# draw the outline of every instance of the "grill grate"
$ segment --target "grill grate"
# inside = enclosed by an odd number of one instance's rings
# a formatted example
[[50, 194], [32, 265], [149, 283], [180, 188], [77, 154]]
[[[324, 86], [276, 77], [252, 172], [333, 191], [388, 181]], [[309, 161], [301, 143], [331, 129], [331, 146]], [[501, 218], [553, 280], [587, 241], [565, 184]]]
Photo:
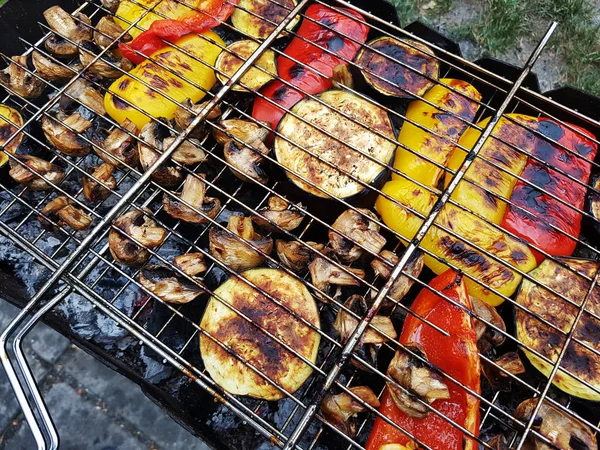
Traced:
[[[380, 220], [376, 220], [387, 240], [386, 247], [400, 253], [400, 260], [387, 283], [370, 274], [363, 280], [329, 254], [318, 255], [360, 284], [351, 291], [343, 290], [343, 295], [317, 289], [308, 274], [298, 274], [281, 264], [277, 257], [264, 253], [251, 242], [245, 242], [264, 257], [268, 266], [276, 267], [299, 279], [317, 294], [322, 324], [321, 330], [289, 309], [288, 313], [318, 333], [322, 340], [316, 364], [306, 359], [280, 338], [261, 328], [243, 312], [233, 309], [260, 331], [312, 367], [313, 374], [301, 389], [282, 400], [280, 418], [268, 413], [267, 402], [232, 396], [212, 381], [199, 356], [198, 337], [202, 334], [227, 350], [227, 346], [199, 326], [202, 312], [196, 303], [205, 304], [205, 296], [189, 305], [167, 304], [139, 283], [139, 270], [121, 266], [109, 254], [107, 241], [110, 230], [121, 231], [111, 224], [122, 213], [134, 208], [153, 218], [168, 232], [163, 245], [150, 250], [151, 262], [171, 267], [179, 276], [196, 281], [172, 265], [172, 256], [189, 252], [202, 252], [209, 265], [201, 280], [205, 294], [216, 297], [214, 289], [235, 272], [213, 257], [207, 247], [209, 228], [224, 230], [229, 215], [259, 216], [269, 197], [291, 196], [278, 159], [270, 155], [263, 156], [274, 172], [268, 183], [242, 182], [234, 174], [238, 170], [223, 158], [219, 145], [210, 137], [210, 129], [224, 131], [219, 121], [206, 118], [217, 105], [223, 112], [221, 118], [238, 118], [259, 123], [250, 114], [252, 96], [231, 89], [236, 83], [251, 90], [240, 81], [243, 74], [250, 67], [265, 71], [255, 63], [268, 47], [278, 55], [284, 54], [276, 40], [297, 13], [304, 22], [314, 20], [304, 14], [307, 4], [329, 5], [321, 0], [302, 0], [222, 88], [206, 92], [207, 106], [198, 114], [185, 105], [179, 105], [196, 117], [147, 172], [133, 166], [117, 172], [117, 187], [109, 198], [93, 205], [83, 199], [79, 178], [92, 176], [85, 169], [98, 163], [94, 154], [78, 158], [67, 157], [52, 147], [36, 129], [43, 117], [51, 118], [62, 95], [78, 103], [79, 99], [67, 94], [67, 88], [84, 77], [104, 95], [107, 83], [89, 76], [89, 67], [85, 67], [63, 86], [42, 80], [53, 94], [43, 99], [28, 100], [11, 91], [3, 103], [20, 110], [27, 120], [19, 129], [27, 138], [27, 151], [41, 152], [50, 161], [66, 168], [66, 178], [45, 193], [3, 183], [7, 199], [0, 205], [0, 231], [51, 270], [52, 276], [3, 335], [3, 344], [8, 337], [16, 337], [12, 347], [19, 365], [19, 377], [10, 359], [3, 355], [3, 362], [38, 443], [44, 442], [44, 432], [53, 447], [58, 439], [19, 346], [20, 340], [39, 318], [75, 291], [250, 424], [275, 445], [285, 448], [364, 448], [374, 417], [390, 420], [365, 403], [348, 389], [366, 381], [381, 395], [385, 382], [393, 382], [379, 365], [369, 361], [356, 348], [366, 331], [375, 329], [369, 323], [384, 302], [393, 302], [391, 313], [397, 328], [403, 316], [416, 313], [387, 294], [393, 282], [401, 275], [409, 277], [419, 289], [428, 289], [426, 276], [415, 278], [404, 269], [416, 250], [453, 266], [420, 246], [427, 231], [432, 226], [464, 242], [464, 237], [435, 220], [445, 203], [482, 218], [478, 211], [471, 211], [451, 196], [459, 182], [477, 184], [463, 175], [474, 161], [483, 161], [527, 185], [541, 188], [478, 153], [490, 136], [545, 166], [549, 164], [491, 132], [501, 118], [518, 123], [507, 113], [526, 111], [533, 116], [586, 124], [589, 130], [600, 130], [599, 122], [521, 86], [554, 29], [552, 27], [531, 57], [518, 79], [512, 82], [425, 41], [353, 4], [337, 0], [334, 3], [360, 13], [373, 34], [413, 39], [434, 49], [444, 77], [456, 77], [475, 85], [483, 95], [482, 100], [468, 99], [480, 106], [474, 121], [465, 123], [483, 133], [472, 150], [453, 142], [470, 155], [456, 172], [430, 159], [426, 160], [452, 176], [449, 185], [442, 191], [412, 180], [389, 164], [388, 171], [408, 179], [435, 196], [437, 204], [427, 216], [404, 205], [413, 214], [424, 221], [415, 238], [409, 241]], [[513, 418], [514, 407], [525, 398], [538, 397], [599, 431], [593, 407], [567, 398], [551, 385], [570, 342], [575, 342], [598, 357], [598, 351], [574, 336], [575, 324], [567, 334], [525, 308], [524, 310], [566, 338], [557, 361], [551, 361], [533, 349], [527, 349], [554, 367], [549, 381], [529, 366], [525, 375], [516, 377], [480, 353], [482, 361], [494, 365], [512, 380], [512, 393], [501, 392], [498, 388], [486, 387], [480, 395], [465, 386], [462, 387], [481, 401], [481, 437], [474, 436], [460, 425], [429, 407], [431, 414], [439, 415], [485, 448], [493, 448], [485, 442], [494, 433], [505, 432], [512, 448], [521, 449], [530, 434], [552, 444], [533, 427], [534, 413], [527, 423]], [[220, 214], [214, 219], [181, 200], [189, 208], [207, 219], [207, 225], [194, 226], [170, 218], [163, 210], [162, 196], [178, 199], [178, 194], [155, 183], [150, 177], [201, 122], [209, 125], [209, 132], [199, 142], [208, 160], [189, 167], [170, 161], [187, 175], [205, 174], [208, 196], [222, 200]], [[280, 228], [269, 236], [297, 242], [311, 252], [309, 241], [325, 242], [337, 214], [348, 208], [362, 215], [358, 208], [344, 199], [332, 202], [334, 213], [311, 199], [294, 205], [306, 217], [299, 228], [291, 233]], [[36, 225], [41, 210], [56, 195], [65, 195], [95, 220], [90, 231], [75, 232], [59, 227], [58, 232], [49, 232]], [[322, 398], [328, 392], [347, 392], [370, 413], [361, 415], [355, 437], [348, 436], [329, 423], [318, 410]], [[340, 309], [359, 321], [355, 332], [342, 344], [330, 323]], [[408, 122], [439, 137], [437, 133], [407, 118], [404, 102], [376, 101], [389, 114], [395, 126]], [[585, 308], [599, 273], [584, 277], [591, 285], [581, 305], [548, 287], [551, 292], [578, 309], [575, 325], [583, 313], [600, 320], [596, 313]], [[349, 291], [373, 300], [367, 312], [359, 316], [344, 303]], [[511, 332], [502, 330], [473, 313], [475, 318], [506, 337], [506, 348], [523, 349], [524, 345]], [[79, 10], [95, 21], [109, 12], [101, 3], [85, 2]], [[586, 237], [568, 236], [578, 243], [576, 254], [596, 258], [598, 251]], [[43, 44], [54, 32], [40, 23], [45, 36], [34, 44], [23, 41], [27, 55], [35, 50], [50, 58]], [[378, 352], [391, 354], [400, 348], [422, 358], [391, 337]], [[274, 135], [313, 155], [327, 166], [337, 166], [315, 155], [303, 144], [276, 131]], [[530, 133], [580, 159], [580, 155], [535, 130], [526, 126]], [[550, 197], [568, 208], [578, 211], [587, 222], [595, 219], [587, 211], [581, 210], [549, 192]], [[110, 130], [121, 126], [108, 117], [95, 117], [94, 124]], [[220, 27], [228, 44], [240, 35], [229, 23]], [[280, 78], [278, 80], [329, 109], [331, 105]], [[600, 192], [554, 166], [553, 170], [597, 195]], [[504, 299], [504, 310], [524, 309], [513, 299], [495, 291]], [[472, 242], [467, 244], [502, 265], [502, 259]], [[395, 200], [352, 175], [349, 177], [374, 193]], [[384, 134], [374, 133], [415, 155], [414, 150]], [[50, 292], [62, 280], [68, 283], [62, 292], [49, 299]], [[356, 88], [338, 86], [366, 100], [375, 101]], [[105, 151], [90, 136], [82, 136], [97, 153]], [[510, 268], [524, 279], [537, 284], [539, 282], [519, 268]], [[233, 355], [258, 374], [262, 372], [239, 355]], [[371, 370], [369, 375], [348, 363], [352, 360]], [[488, 194], [510, 205], [519, 208], [509, 200], [502, 198], [485, 188]], [[255, 286], [270, 301], [281, 306], [280, 301]], [[51, 237], [61, 243], [51, 248], [44, 244]], [[482, 118], [493, 117], [485, 127], [477, 125]], [[570, 271], [568, 264], [542, 253]], [[465, 277], [489, 289], [485, 284], [465, 273]], [[160, 95], [153, 87], [137, 77], [136, 80]], [[331, 139], [342, 142], [339, 137], [322, 130]], [[29, 397], [36, 403], [35, 410], [26, 402]], [[148, 12], [158, 12], [133, 0]], [[15, 156], [8, 154], [13, 164], [20, 164]], [[462, 383], [443, 373], [444, 377], [457, 384]], [[361, 148], [352, 149], [372, 159]], [[141, 299], [133, 305], [123, 299]], [[161, 312], [159, 321], [148, 320]], [[22, 65], [35, 79], [42, 79]], [[369, 256], [375, 256], [369, 249], [361, 249]], [[124, 129], [137, 142], [139, 137]], [[254, 95], [272, 101], [257, 91]], [[306, 120], [293, 112], [290, 114], [302, 121]], [[392, 61], [410, 69], [403, 61]], [[408, 245], [403, 252], [399, 240]], [[429, 448], [405, 431], [423, 447]]]

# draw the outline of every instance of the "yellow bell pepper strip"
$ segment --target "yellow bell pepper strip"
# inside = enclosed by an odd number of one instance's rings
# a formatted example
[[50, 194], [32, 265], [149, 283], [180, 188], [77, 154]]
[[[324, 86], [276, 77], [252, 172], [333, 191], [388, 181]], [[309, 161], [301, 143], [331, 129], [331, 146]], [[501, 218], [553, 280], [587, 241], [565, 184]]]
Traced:
[[[531, 153], [535, 145], [535, 136], [518, 123], [531, 127], [535, 127], [537, 122], [535, 118], [521, 114], [508, 114], [516, 123], [504, 117], [500, 119], [489, 137], [452, 195], [452, 199], [461, 205], [485, 218], [492, 223], [500, 224], [505, 213], [507, 203], [500, 199], [509, 199], [517, 180], [516, 176], [521, 174], [527, 161], [527, 155]], [[459, 144], [467, 149], [472, 149], [481, 134], [479, 130], [471, 127], [461, 137]], [[448, 160], [447, 166], [454, 171], [460, 167], [465, 158], [467, 153], [457, 146]], [[487, 118], [477, 124], [481, 129], [485, 128], [491, 118]], [[451, 182], [452, 174], [448, 171], [445, 178], [446, 186]], [[520, 153], [515, 148], [522, 149]], [[500, 167], [494, 167], [490, 162]]]
[[[104, 103], [107, 113], [117, 122], [122, 123], [128, 118], [140, 129], [154, 117], [173, 118], [177, 107], [177, 102], [181, 103], [188, 98], [195, 103], [201, 100], [205, 95], [205, 90], [210, 90], [216, 81], [213, 67], [221, 49], [225, 44], [217, 34], [210, 30], [200, 35], [190, 34], [180, 39], [175, 43], [181, 50], [170, 47], [164, 48], [154, 53], [151, 58], [136, 67], [132, 71], [113, 82], [105, 96]], [[133, 78], [129, 74], [145, 81], [152, 89]], [[170, 68], [172, 72], [151, 61], [156, 61], [163, 66]], [[147, 114], [137, 110], [129, 104], [135, 105]], [[168, 95], [173, 101], [161, 94]], [[193, 81], [194, 86], [186, 79]]]
[[[434, 224], [426, 234], [421, 244], [424, 249], [441, 258], [482, 283], [482, 285], [469, 279], [465, 279], [470, 294], [493, 306], [503, 303], [503, 298], [495, 293], [490, 288], [506, 296], [513, 295], [523, 277], [509, 266], [518, 268], [525, 273], [536, 267], [536, 259], [527, 245], [474, 215], [452, 204], [446, 204], [442, 209]], [[384, 222], [409, 242], [413, 238], [424, 221], [413, 212], [409, 208], [425, 216], [430, 213], [437, 199], [435, 195], [409, 180], [403, 179], [388, 181], [382, 189], [383, 193], [397, 200], [397, 203], [380, 195], [376, 202], [376, 208]], [[447, 265], [426, 254], [424, 258], [425, 264], [437, 275], [448, 269]], [[503, 263], [478, 250], [483, 249], [499, 258]], [[436, 224], [453, 231], [458, 237], [452, 235], [435, 225]]]
[[15, 109], [2, 104], [0, 104], [0, 151], [0, 163], [0, 167], [4, 166], [8, 160], [8, 156], [4, 152], [5, 150], [14, 155], [23, 137], [22, 133], [15, 137], [7, 144], [6, 143], [17, 131], [17, 129], [23, 125], [23, 119], [20, 113]]
[[[401, 146], [397, 148], [394, 167], [411, 178], [427, 186], [437, 187], [440, 178], [444, 172], [441, 168], [418, 155], [423, 155], [443, 166], [452, 152], [459, 138], [467, 127], [467, 123], [472, 121], [478, 109], [477, 101], [481, 100], [481, 94], [471, 85], [465, 81], [454, 79], [440, 79], [441, 83], [434, 86], [425, 94], [424, 99], [444, 109], [443, 111], [421, 100], [411, 102], [406, 113], [406, 117], [426, 129], [422, 129], [407, 120], [403, 125], [398, 138], [399, 143], [413, 150], [415, 154]], [[454, 92], [443, 85], [449, 85], [458, 92]], [[395, 180], [403, 177], [398, 174], [393, 174]], [[438, 136], [425, 130], [430, 130], [438, 134]]]

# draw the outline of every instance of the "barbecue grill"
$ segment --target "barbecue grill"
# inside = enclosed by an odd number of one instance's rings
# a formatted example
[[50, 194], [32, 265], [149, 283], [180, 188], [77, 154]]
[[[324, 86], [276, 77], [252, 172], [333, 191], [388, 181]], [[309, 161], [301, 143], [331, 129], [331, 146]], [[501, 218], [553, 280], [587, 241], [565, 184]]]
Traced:
[[[231, 448], [263, 448], [268, 444], [286, 449], [364, 448], [375, 417], [394, 423], [351, 391], [354, 386], [369, 385], [379, 397], [390, 380], [385, 368], [396, 350], [405, 346], [389, 336], [378, 348], [376, 361], [361, 350], [364, 334], [376, 329], [369, 323], [383, 306], [399, 331], [406, 316], [415, 315], [409, 304], [434, 276], [426, 269], [417, 279], [405, 269], [418, 251], [440, 259], [421, 245], [428, 229], [443, 226], [437, 221], [444, 204], [466, 209], [451, 196], [467, 173], [501, 119], [514, 112], [553, 119], [579, 134], [575, 124], [600, 137], [600, 99], [568, 87], [542, 94], [531, 70], [557, 25], [552, 24], [522, 69], [488, 58], [473, 63], [462, 58], [458, 45], [419, 23], [401, 29], [393, 6], [385, 1], [300, 0], [287, 15], [227, 82], [206, 92], [204, 108], [198, 112], [183, 104], [179, 105], [195, 117], [175, 139], [147, 171], [131, 165], [116, 172], [116, 185], [107, 199], [92, 204], [83, 198], [80, 177], [92, 177], [87, 167], [98, 165], [98, 156], [69, 157], [53, 148], [39, 130], [44, 117], [60, 122], [54, 114], [62, 98], [80, 102], [67, 89], [84, 76], [103, 95], [107, 88], [105, 81], [89, 76], [89, 66], [80, 68], [64, 83], [48, 82], [26, 65], [19, 66], [46, 85], [43, 96], [30, 100], [8, 89], [2, 103], [21, 111], [25, 121], [9, 139], [25, 136], [20, 148], [65, 168], [65, 180], [39, 193], [11, 181], [6, 164], [1, 180], [0, 229], [5, 245], [15, 247], [12, 272], [30, 277], [35, 266], [43, 283], [28, 285], [35, 293], [2, 335], [2, 362], [39, 448], [57, 448], [59, 437], [21, 347], [26, 335], [39, 320], [45, 320], [137, 382], [181, 422], [216, 445]], [[260, 216], [270, 196], [288, 199], [305, 217], [300, 227], [291, 232], [278, 227], [270, 235], [311, 248], [308, 241], [325, 242], [337, 216], [347, 208], [362, 214], [353, 200], [306, 197], [294, 190], [273, 153], [263, 156], [269, 173], [269, 182], [242, 181], [234, 175], [241, 171], [227, 161], [211, 134], [213, 129], [224, 131], [220, 121], [209, 116], [217, 106], [223, 112], [220, 119], [237, 118], [258, 123], [251, 115], [252, 100], [263, 95], [241, 83], [243, 74], [250, 68], [263, 70], [254, 63], [269, 48], [279, 55], [296, 33], [285, 28], [297, 16], [306, 21], [305, 8], [316, 4], [347, 8], [360, 14], [371, 31], [369, 37], [392, 36], [425, 44], [433, 49], [443, 77], [469, 81], [482, 95], [476, 117], [467, 124], [482, 132], [458, 171], [436, 164], [452, 177], [444, 190], [430, 189], [437, 201], [413, 238], [408, 241], [378, 218], [377, 224], [388, 241], [385, 248], [397, 252], [399, 259], [387, 281], [375, 276], [362, 259], [351, 266], [368, 272], [362, 278], [326, 251], [319, 256], [356, 281], [354, 287], [337, 290], [317, 289], [306, 270], [296, 273], [249, 241], [245, 242], [264, 257], [266, 266], [278, 268], [305, 284], [316, 296], [321, 319], [321, 328], [288, 309], [287, 313], [320, 335], [321, 342], [315, 364], [286, 343], [239, 310], [237, 314], [312, 368], [311, 377], [294, 394], [283, 390], [283, 400], [271, 402], [230, 394], [212, 380], [200, 356], [199, 337], [213, 341], [260, 376], [261, 368], [253, 365], [199, 325], [209, 296], [228, 278], [238, 274], [209, 252], [209, 229], [225, 230], [230, 215]], [[541, 406], [549, 404], [598, 433], [600, 410], [595, 403], [567, 395], [552, 385], [570, 345], [576, 342], [597, 358], [599, 350], [583, 342], [574, 329], [584, 315], [600, 320], [589, 306], [599, 273], [583, 276], [590, 284], [583, 300], [575, 304], [576, 313], [553, 361], [518, 340], [513, 319], [518, 310], [544, 320], [506, 295], [500, 310], [508, 328], [504, 331], [473, 312], [469, 314], [505, 337], [498, 353], [528, 350], [552, 366], [549, 378], [542, 375], [523, 356], [526, 372], [516, 376], [500, 366], [483, 351], [480, 359], [503, 374], [509, 390], [482, 381], [482, 393], [463, 387], [480, 401], [481, 426], [477, 436], [452, 419], [430, 410], [485, 448], [492, 449], [489, 439], [502, 433], [511, 448], [520, 449], [533, 437], [552, 446], [548, 437], [541, 434], [534, 421]], [[140, 269], [122, 266], [109, 254], [108, 237], [115, 219], [128, 210], [140, 210], [168, 231], [163, 245], [149, 250], [152, 264], [163, 264], [192, 283], [200, 283], [205, 294], [187, 305], [169, 304], [139, 283]], [[206, 219], [204, 224], [192, 225], [166, 215], [161, 201], [164, 195], [178, 200], [177, 189], [168, 189], [154, 182], [152, 174], [168, 161], [186, 174], [203, 174], [208, 196], [221, 199], [221, 210], [214, 219], [187, 203], [183, 202]], [[43, 43], [55, 33], [42, 21], [41, 10], [31, 11], [21, 3], [10, 2], [0, 10], [4, 38], [1, 51], [8, 56], [38, 52], [50, 58]], [[94, 219], [89, 230], [76, 231], [60, 226], [48, 232], [37, 219], [45, 205], [57, 195], [63, 195]], [[354, 436], [343, 432], [324, 416], [319, 408], [326, 394], [345, 392], [363, 407]], [[598, 260], [597, 221], [586, 207], [581, 210], [557, 198], [584, 217], [574, 256]], [[363, 89], [340, 84], [335, 86], [383, 107], [397, 130], [406, 122], [407, 101], [381, 97]], [[208, 159], [195, 166], [185, 166], [169, 160], [177, 148], [199, 126], [206, 130], [199, 141]], [[200, 279], [188, 276], [172, 264], [172, 257], [189, 252], [201, 252], [209, 267]], [[95, 24], [101, 16], [114, 14], [98, 0], [90, 0], [77, 6], [63, 1], [65, 9], [86, 14]], [[334, 330], [333, 322], [340, 309], [356, 319], [357, 327], [344, 342]], [[388, 295], [393, 283], [402, 275], [415, 283], [405, 298], [398, 302]], [[540, 400], [528, 420], [514, 417], [515, 406], [532, 396]], [[351, 292], [370, 300], [368, 308], [359, 315], [344, 302]], [[216, 29], [227, 44], [246, 37], [227, 22]], [[108, 116], [100, 117], [86, 111], [96, 127], [112, 130], [121, 126]], [[380, 188], [348, 175], [371, 193], [368, 200], [383, 194]], [[503, 260], [469, 240], [468, 245], [506, 266]], [[88, 133], [78, 135], [99, 153], [104, 151]], [[517, 268], [510, 267], [524, 279], [538, 285], [540, 281]], [[562, 148], [561, 144], [526, 126], [532, 134]], [[588, 198], [600, 194], [593, 186], [577, 181], [585, 186]], [[545, 255], [569, 271], [570, 263]], [[310, 153], [299, 139], [292, 138], [290, 143]], [[11, 164], [22, 164], [16, 156], [7, 152]], [[278, 299], [259, 289], [268, 300], [278, 305]], [[395, 138], [382, 137], [412, 153]], [[546, 286], [549, 291], [573, 304], [572, 300]], [[304, 92], [305, 96], [323, 104], [319, 96]], [[467, 274], [463, 275], [486, 288], [495, 290]], [[232, 90], [236, 85], [248, 88], [251, 93]], [[485, 117], [492, 117], [484, 128], [477, 125]], [[591, 162], [593, 175], [599, 171], [598, 162]], [[98, 61], [108, 50], [101, 50], [91, 63]], [[388, 163], [386, 170], [405, 177]], [[597, 387], [578, 379], [598, 395]], [[403, 60], [395, 63], [413, 70]], [[277, 139], [290, 139], [275, 131]], [[130, 29], [137, 27], [140, 19], [130, 24]], [[374, 201], [362, 200], [370, 208]]]

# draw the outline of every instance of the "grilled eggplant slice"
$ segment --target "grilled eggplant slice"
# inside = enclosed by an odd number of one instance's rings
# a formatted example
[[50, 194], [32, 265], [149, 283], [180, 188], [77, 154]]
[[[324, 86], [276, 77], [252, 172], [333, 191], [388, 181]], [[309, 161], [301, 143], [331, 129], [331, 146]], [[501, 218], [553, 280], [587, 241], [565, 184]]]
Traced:
[[[600, 193], [590, 192], [589, 197], [589, 209], [590, 213], [595, 220], [595, 226], [597, 230], [600, 230]], [[600, 192], [600, 176], [596, 176], [591, 185], [596, 191]], [[1, 137], [0, 142], [1, 144]]]
[[[330, 108], [311, 98], [307, 98], [297, 103], [292, 109], [293, 114], [288, 113], [282, 119], [278, 127], [280, 135], [276, 137], [274, 147], [277, 160], [283, 165], [290, 180], [302, 190], [319, 197], [349, 198], [365, 190], [365, 185], [382, 183], [387, 173], [387, 166], [393, 158], [396, 146], [393, 141], [394, 133], [387, 112], [369, 101], [351, 93], [339, 90], [330, 90], [319, 94], [320, 100], [333, 107]], [[324, 130], [336, 138], [329, 137], [318, 129]], [[295, 176], [299, 175], [308, 180], [310, 184]], [[299, 142], [303, 149], [290, 143]], [[389, 140], [372, 132], [377, 131]], [[351, 179], [349, 174], [363, 183]], [[315, 156], [322, 158], [326, 163], [319, 160]], [[370, 155], [375, 161], [365, 156]], [[360, 149], [361, 153], [352, 148]]]
[[203, 288], [198, 284], [178, 274], [170, 268], [160, 265], [150, 265], [140, 269], [139, 279], [140, 283], [147, 289], [165, 302], [180, 304], [188, 303], [202, 294]]
[[[258, 39], [265, 39], [285, 17], [297, 4], [296, 0], [240, 0], [231, 17], [232, 22], [235, 28], [246, 34]], [[300, 17], [298, 14], [288, 25], [286, 29], [291, 31], [298, 23]]]
[[[0, 148], [13, 154], [15, 154], [18, 147], [22, 141], [23, 137], [23, 133], [20, 133], [16, 136], [7, 144], [6, 143], [17, 131], [19, 127], [23, 126], [23, 119], [20, 113], [16, 109], [0, 104]], [[6, 162], [7, 158], [4, 154], [0, 153], [0, 167]]]
[[[291, 394], [301, 387], [313, 371], [311, 367], [258, 328], [266, 330], [312, 363], [316, 361], [320, 340], [320, 334], [306, 324], [307, 322], [319, 330], [320, 324], [318, 309], [315, 301], [304, 284], [281, 270], [264, 268], [245, 271], [238, 277], [233, 277], [216, 289], [208, 304], [200, 325], [211, 337], [201, 333], [200, 340], [200, 350], [206, 368], [213, 380], [228, 392], [268, 400], [280, 400], [285, 394], [264, 378], [272, 380]], [[249, 285], [246, 280], [276, 299], [286, 310]], [[229, 305], [252, 319], [252, 324], [231, 309]], [[259, 369], [261, 376], [248, 367], [247, 362]], [[227, 350], [212, 340], [214, 339], [227, 346]], [[288, 310], [293, 311], [300, 319], [291, 314]]]
[[[249, 40], [242, 40], [230, 44], [218, 57], [215, 64], [215, 73], [218, 79], [223, 85], [227, 83], [232, 75], [242, 66], [246, 59], [254, 53], [259, 48], [259, 43]], [[247, 88], [242, 87], [241, 83], [252, 90], [257, 90], [276, 76], [277, 72], [275, 61], [275, 54], [273, 50], [267, 49], [257, 60], [251, 68], [241, 77], [240, 84], [237, 83], [233, 85], [232, 90], [237, 91], [248, 92]]]
[[[552, 366], [527, 349], [532, 349], [556, 363], [565, 341], [565, 336], [535, 317], [540, 317], [557, 328], [567, 333], [571, 330], [578, 312], [578, 308], [547, 289], [551, 289], [567, 298], [576, 305], [581, 305], [590, 287], [590, 282], [583, 277], [593, 278], [599, 263], [588, 260], [569, 258], [561, 258], [571, 269], [563, 267], [555, 261], [547, 259], [529, 274], [535, 281], [524, 279], [516, 300], [522, 308], [516, 308], [516, 323], [517, 337], [524, 347], [524, 353], [535, 367], [547, 377], [551, 372]], [[600, 401], [600, 356], [577, 342], [571, 341], [553, 381], [558, 388], [571, 395], [589, 400]], [[600, 315], [600, 287], [595, 286], [588, 299], [585, 309], [575, 328], [574, 337], [591, 348], [597, 348], [600, 344], [600, 322], [587, 312]], [[573, 377], [591, 384], [595, 391]]]
[[[371, 41], [362, 48], [357, 57], [356, 62], [368, 84], [377, 91], [385, 95], [402, 98], [411, 98], [415, 95], [421, 96], [436, 83], [430, 79], [437, 79], [439, 74], [439, 64], [430, 48], [423, 44], [413, 40], [403, 41], [392, 37], [384, 36]], [[403, 65], [393, 60], [405, 63]]]

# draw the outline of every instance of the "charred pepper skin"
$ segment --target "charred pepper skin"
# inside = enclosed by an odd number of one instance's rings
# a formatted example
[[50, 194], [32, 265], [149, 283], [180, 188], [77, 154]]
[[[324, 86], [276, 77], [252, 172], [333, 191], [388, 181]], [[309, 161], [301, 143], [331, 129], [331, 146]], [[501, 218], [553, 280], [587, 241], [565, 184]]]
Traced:
[[[431, 281], [429, 285], [434, 291], [422, 289], [410, 309], [415, 313], [447, 332], [450, 336], [445, 336], [422, 320], [413, 315], [407, 315], [399, 340], [400, 344], [415, 345], [424, 351], [432, 365], [476, 394], [480, 394], [480, 362], [477, 347], [477, 340], [472, 320], [469, 315], [459, 305], [469, 310], [471, 306], [465, 283], [461, 275], [456, 271], [448, 270]], [[409, 433], [428, 448], [450, 450], [476, 450], [478, 443], [443, 418], [445, 417], [459, 424], [474, 435], [478, 437], [479, 423], [479, 398], [457, 384], [445, 379], [451, 397], [447, 399], [437, 399], [431, 404], [443, 417], [431, 411], [423, 420], [414, 418], [401, 411], [394, 403], [387, 388], [382, 397], [379, 412], [391, 420], [399, 427]], [[380, 417], [377, 417], [366, 446], [366, 450], [378, 450], [385, 444], [407, 445], [412, 439], [406, 434]], [[437, 292], [452, 300], [456, 305], [436, 293]]]

